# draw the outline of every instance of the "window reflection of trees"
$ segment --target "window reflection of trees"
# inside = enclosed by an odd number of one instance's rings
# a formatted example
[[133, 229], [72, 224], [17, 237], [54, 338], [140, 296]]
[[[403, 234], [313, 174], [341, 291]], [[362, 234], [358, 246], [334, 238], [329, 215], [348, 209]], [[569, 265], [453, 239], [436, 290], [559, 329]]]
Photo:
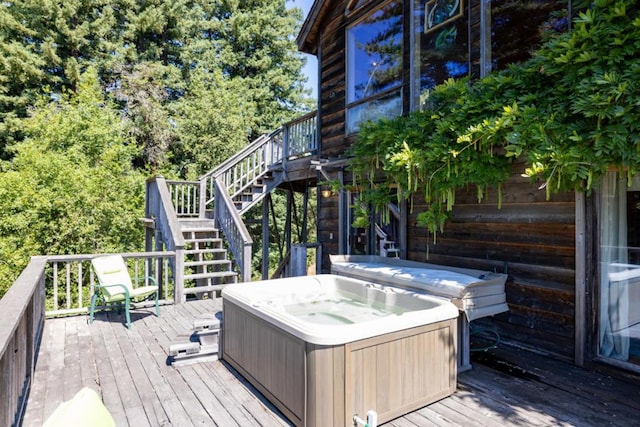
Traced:
[[567, 6], [568, 1], [564, 0], [552, 1], [510, 0], [491, 0], [491, 42], [492, 70], [504, 69], [508, 64], [523, 62], [530, 58], [532, 51], [540, 45], [546, 34], [566, 31], [568, 27]]
[[353, 64], [354, 68], [366, 69], [365, 73], [353, 71], [354, 81], [354, 97], [349, 101], [355, 101], [373, 96], [386, 90], [400, 85], [402, 81], [402, 38], [403, 34], [402, 11], [402, 1], [390, 3], [367, 17], [350, 30], [355, 39], [356, 57], [363, 53], [368, 61], [357, 61]]
[[420, 91], [430, 89], [450, 78], [458, 78], [466, 76], [469, 72], [468, 49], [468, 33], [466, 19], [458, 18], [431, 31], [426, 34], [420, 34], [421, 40], [420, 65]]

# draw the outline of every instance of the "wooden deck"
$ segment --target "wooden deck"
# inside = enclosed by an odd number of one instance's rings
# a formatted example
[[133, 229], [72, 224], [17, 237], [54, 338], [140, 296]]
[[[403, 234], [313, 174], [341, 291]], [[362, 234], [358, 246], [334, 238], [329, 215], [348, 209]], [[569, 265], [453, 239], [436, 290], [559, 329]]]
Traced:
[[[87, 325], [87, 317], [47, 319], [23, 426], [39, 426], [62, 401], [69, 399], [84, 385], [97, 390], [119, 426], [248, 426], [286, 426], [290, 423], [235, 371], [222, 362], [206, 362], [175, 368], [167, 365], [168, 344], [177, 337], [188, 333], [193, 317], [219, 312], [221, 300], [206, 300], [175, 306], [161, 307], [161, 317], [157, 318], [151, 309], [132, 312], [133, 329], [127, 330], [118, 314], [100, 314], [93, 325]], [[615, 376], [584, 370], [556, 360], [502, 345], [497, 351], [476, 354], [472, 370], [459, 375], [458, 390], [453, 396], [387, 423], [388, 427], [448, 426], [640, 426], [640, 380], [633, 376]]]

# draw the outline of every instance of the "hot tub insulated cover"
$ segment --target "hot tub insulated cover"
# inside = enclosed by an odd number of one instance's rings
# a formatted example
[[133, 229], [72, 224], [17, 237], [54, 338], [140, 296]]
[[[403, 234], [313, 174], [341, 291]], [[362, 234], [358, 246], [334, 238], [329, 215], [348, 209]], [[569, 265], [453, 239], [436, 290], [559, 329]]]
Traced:
[[460, 311], [464, 312], [469, 321], [488, 316], [508, 311], [508, 307], [506, 303], [505, 286], [507, 275], [486, 271], [445, 266], [377, 256], [355, 255], [331, 255], [331, 273], [342, 275], [378, 283], [422, 292], [450, 300]]

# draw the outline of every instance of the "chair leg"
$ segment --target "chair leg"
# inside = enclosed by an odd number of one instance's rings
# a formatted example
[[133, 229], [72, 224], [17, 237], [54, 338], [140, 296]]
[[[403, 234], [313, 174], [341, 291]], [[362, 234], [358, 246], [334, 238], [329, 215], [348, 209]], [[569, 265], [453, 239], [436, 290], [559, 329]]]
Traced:
[[92, 296], [91, 300], [90, 311], [89, 323], [92, 324], [94, 319], [95, 304], [97, 299], [97, 293], [94, 293]]
[[127, 325], [128, 330], [129, 329], [131, 329], [130, 310], [130, 301], [128, 295], [125, 299], [125, 313]]

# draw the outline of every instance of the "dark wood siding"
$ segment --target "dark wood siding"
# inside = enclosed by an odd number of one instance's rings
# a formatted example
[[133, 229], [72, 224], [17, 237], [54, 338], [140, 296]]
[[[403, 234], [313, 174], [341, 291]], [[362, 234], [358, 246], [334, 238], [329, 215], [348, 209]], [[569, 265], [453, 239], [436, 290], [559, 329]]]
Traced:
[[524, 345], [548, 351], [569, 359], [573, 357], [574, 349], [575, 232], [575, 201], [573, 193], [560, 193], [546, 200], [545, 192], [521, 176], [521, 165], [514, 167], [514, 174], [502, 189], [502, 206], [498, 208], [498, 191], [492, 191], [478, 204], [476, 189], [457, 192], [452, 215], [443, 232], [437, 235], [435, 245], [425, 228], [416, 225], [416, 215], [425, 209], [424, 199], [419, 195], [415, 197], [413, 210], [408, 219], [408, 259], [419, 261], [428, 261], [433, 263], [490, 270], [508, 274], [506, 293], [510, 311], [477, 323], [496, 329], [504, 339], [518, 341]]
[[323, 24], [319, 40], [320, 46], [319, 50], [321, 54], [319, 59], [321, 84], [320, 95], [320, 103], [319, 107], [321, 120], [321, 158], [332, 158], [339, 157], [345, 149], [345, 104], [346, 86], [345, 77], [346, 73], [345, 44], [345, 32], [347, 19], [344, 13], [347, 1], [334, 1], [335, 6], [325, 20]]
[[330, 267], [329, 254], [339, 254], [339, 203], [338, 196], [335, 195], [329, 198], [318, 197], [317, 239], [322, 246], [322, 255], [323, 257], [321, 269], [321, 273], [330, 273]]
[[[334, 6], [322, 22], [319, 38], [320, 90], [319, 100], [320, 122], [320, 158], [327, 159], [334, 159], [342, 156], [350, 144], [345, 137], [345, 112], [346, 78], [345, 35], [347, 20], [344, 12], [347, 4], [345, 0], [331, 2]], [[318, 242], [322, 244], [323, 261], [321, 270], [324, 274], [330, 272], [329, 254], [337, 254], [339, 250], [339, 206], [338, 195], [327, 198], [318, 198], [318, 210], [317, 233]]]

